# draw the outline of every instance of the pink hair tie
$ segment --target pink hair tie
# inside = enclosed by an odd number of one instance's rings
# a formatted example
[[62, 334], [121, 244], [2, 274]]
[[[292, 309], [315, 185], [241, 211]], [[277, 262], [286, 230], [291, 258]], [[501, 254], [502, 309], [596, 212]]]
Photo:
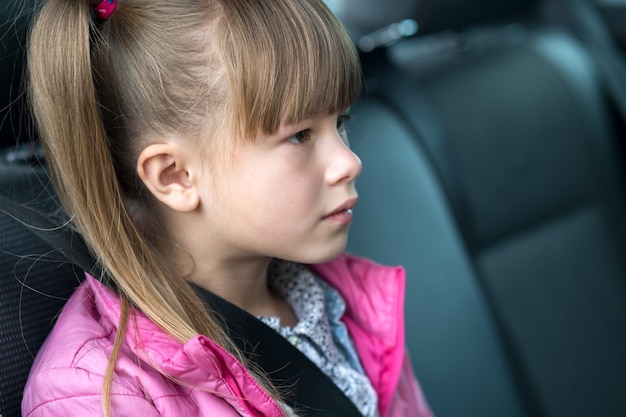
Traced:
[[117, 0], [102, 0], [98, 5], [94, 7], [94, 11], [99, 19], [104, 21], [108, 19], [116, 8]]

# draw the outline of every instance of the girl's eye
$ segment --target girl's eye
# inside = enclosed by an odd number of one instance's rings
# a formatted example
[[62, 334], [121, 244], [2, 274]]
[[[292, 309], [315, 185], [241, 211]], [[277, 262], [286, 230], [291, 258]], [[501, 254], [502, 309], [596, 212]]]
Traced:
[[347, 137], [347, 124], [352, 120], [352, 116], [347, 114], [342, 115], [338, 116], [337, 121], [337, 131], [342, 138], [346, 139]]
[[294, 144], [302, 144], [306, 142], [310, 139], [310, 132], [309, 128], [298, 132], [294, 135], [289, 138], [288, 141]]

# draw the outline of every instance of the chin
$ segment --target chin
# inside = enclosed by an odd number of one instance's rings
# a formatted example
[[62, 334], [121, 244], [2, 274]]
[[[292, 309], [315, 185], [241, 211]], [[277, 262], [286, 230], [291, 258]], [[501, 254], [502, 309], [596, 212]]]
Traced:
[[333, 238], [329, 238], [306, 242], [300, 242], [300, 244], [294, 244], [290, 247], [282, 247], [279, 253], [274, 253], [272, 257], [287, 260], [293, 262], [305, 264], [319, 264], [328, 262], [333, 260], [340, 256], [345, 251], [347, 243], [347, 234], [333, 236]]
[[332, 261], [333, 260], [340, 256], [344, 251], [345, 250], [342, 250], [335, 253], [327, 255], [327, 256], [317, 258], [314, 260], [310, 262], [306, 262], [306, 263], [311, 264], [320, 264]]
[[345, 250], [346, 245], [345, 244], [333, 246], [329, 245], [316, 251], [311, 251], [304, 256], [302, 260], [298, 260], [297, 262], [308, 264], [319, 264], [328, 262], [333, 260], [340, 256]]

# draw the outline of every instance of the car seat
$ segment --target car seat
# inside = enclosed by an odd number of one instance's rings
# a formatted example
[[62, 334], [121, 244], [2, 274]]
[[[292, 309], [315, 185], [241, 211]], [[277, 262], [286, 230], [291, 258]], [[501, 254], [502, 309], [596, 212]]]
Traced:
[[[0, 417], [20, 417], [20, 406], [23, 388], [35, 355], [50, 331], [57, 315], [82, 277], [82, 273], [28, 230], [27, 226], [0, 210]], [[55, 217], [59, 211], [59, 206], [52, 191], [44, 168], [3, 162], [0, 165], [0, 193], [18, 203], [34, 207]]]
[[509, 11], [502, 1], [499, 15], [493, 15], [492, 1], [430, 1], [434, 23], [417, 8], [413, 16], [426, 33], [363, 57], [369, 101], [374, 101], [403, 128], [381, 125], [367, 110], [355, 109], [363, 124], [356, 123], [350, 138], [365, 167], [358, 183], [362, 197], [353, 223], [349, 247], [350, 251], [407, 266], [407, 339], [417, 374], [437, 416], [626, 416], [626, 267], [623, 258], [626, 236], [623, 173], [611, 117], [595, 61], [570, 32], [546, 16], [537, 2], [513, 2]]
[[[23, 388], [34, 357], [53, 325], [55, 318], [76, 286], [82, 274], [48, 246], [33, 235], [19, 221], [0, 211], [0, 417], [16, 417], [21, 415], [20, 406]], [[30, 2], [4, 2], [0, 8], [0, 25], [2, 32], [0, 39], [0, 144], [0, 194], [10, 198], [19, 205], [24, 204], [55, 216], [61, 212], [44, 168], [36, 163], [36, 149], [27, 121], [21, 83], [23, 52]]]

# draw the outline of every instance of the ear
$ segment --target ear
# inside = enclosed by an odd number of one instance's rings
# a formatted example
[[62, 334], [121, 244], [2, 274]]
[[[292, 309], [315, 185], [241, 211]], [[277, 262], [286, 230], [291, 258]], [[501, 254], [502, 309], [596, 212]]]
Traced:
[[200, 196], [192, 178], [190, 161], [186, 152], [175, 143], [168, 142], [148, 145], [140, 154], [137, 163], [137, 173], [151, 193], [160, 201], [174, 210], [181, 212], [191, 212], [199, 206]]

